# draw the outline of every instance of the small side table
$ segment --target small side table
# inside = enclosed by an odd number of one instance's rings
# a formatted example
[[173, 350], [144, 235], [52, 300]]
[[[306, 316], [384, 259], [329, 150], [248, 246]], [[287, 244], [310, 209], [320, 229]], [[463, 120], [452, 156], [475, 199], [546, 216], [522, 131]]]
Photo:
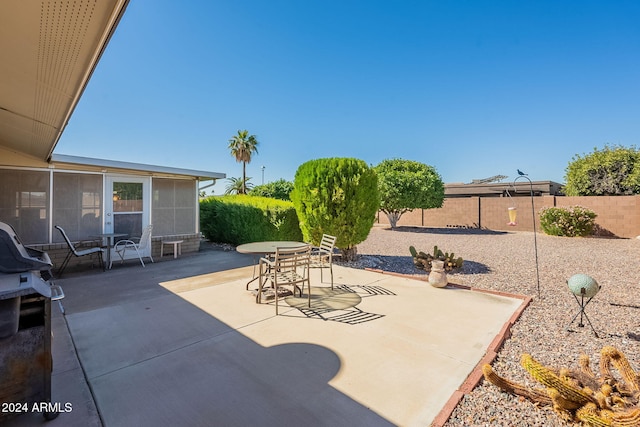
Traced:
[[167, 245], [172, 245], [173, 247], [173, 252], [174, 260], [179, 255], [181, 255], [181, 245], [183, 242], [183, 240], [176, 240], [174, 241], [162, 241], [161, 248], [161, 259], [163, 256], [164, 250], [164, 246]]

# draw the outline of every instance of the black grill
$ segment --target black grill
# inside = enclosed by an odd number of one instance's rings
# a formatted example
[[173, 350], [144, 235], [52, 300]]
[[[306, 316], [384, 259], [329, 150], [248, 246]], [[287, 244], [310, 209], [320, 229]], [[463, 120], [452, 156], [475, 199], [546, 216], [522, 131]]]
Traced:
[[[52, 264], [47, 253], [23, 245], [12, 227], [8, 224], [0, 222], [0, 377], [3, 381], [0, 385], [0, 403], [24, 404], [30, 409], [35, 404], [51, 401], [51, 376], [52, 368], [51, 345], [51, 300], [61, 300], [64, 296], [61, 288], [50, 281]], [[16, 413], [1, 411], [0, 421], [15, 415]], [[46, 412], [42, 415], [48, 420], [56, 417], [58, 412]]]
[[[0, 273], [18, 273], [33, 270], [46, 271], [50, 271], [52, 264], [50, 259], [48, 253], [31, 248], [26, 247], [22, 244], [15, 231], [9, 224], [0, 222]], [[50, 278], [50, 277], [44, 279], [46, 280]]]

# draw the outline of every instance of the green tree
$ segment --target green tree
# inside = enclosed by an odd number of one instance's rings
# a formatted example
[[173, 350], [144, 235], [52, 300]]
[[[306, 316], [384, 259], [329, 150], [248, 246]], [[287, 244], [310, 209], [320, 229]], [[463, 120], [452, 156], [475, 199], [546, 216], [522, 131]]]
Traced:
[[601, 151], [594, 147], [594, 152], [582, 156], [578, 155], [574, 156], [565, 170], [565, 178], [566, 184], [564, 190], [567, 196], [627, 195], [640, 193], [640, 152], [634, 147], [610, 146], [606, 145]]
[[297, 213], [304, 239], [318, 245], [324, 233], [337, 236], [336, 246], [341, 250], [345, 260], [353, 260], [357, 253], [356, 245], [366, 239], [373, 225], [379, 206], [379, 198], [376, 174], [364, 161], [352, 158], [323, 158], [309, 161], [301, 165], [296, 172], [294, 180], [294, 188], [290, 195]]
[[257, 147], [259, 143], [254, 135], [249, 135], [247, 130], [238, 130], [237, 135], [235, 135], [230, 139], [228, 148], [231, 150], [231, 155], [235, 158], [237, 162], [241, 162], [243, 166], [242, 171], [242, 183], [241, 194], [246, 194], [247, 192], [246, 181], [247, 183], [246, 174], [246, 164], [251, 162], [252, 155], [258, 152]]
[[374, 168], [378, 177], [378, 186], [381, 202], [380, 209], [386, 214], [392, 228], [395, 228], [402, 214], [417, 208], [427, 209], [441, 207], [444, 199], [444, 185], [440, 176], [434, 168], [428, 165], [415, 161], [400, 159], [386, 159]]
[[273, 198], [283, 200], [290, 200], [290, 194], [293, 189], [293, 182], [284, 180], [285, 179], [279, 179], [279, 180], [256, 186], [248, 193], [253, 196], [257, 196]]
[[231, 177], [227, 179], [228, 183], [225, 189], [225, 195], [238, 194], [245, 194], [246, 189], [251, 189], [253, 185], [249, 182], [252, 177], [248, 177], [244, 179], [240, 178]]

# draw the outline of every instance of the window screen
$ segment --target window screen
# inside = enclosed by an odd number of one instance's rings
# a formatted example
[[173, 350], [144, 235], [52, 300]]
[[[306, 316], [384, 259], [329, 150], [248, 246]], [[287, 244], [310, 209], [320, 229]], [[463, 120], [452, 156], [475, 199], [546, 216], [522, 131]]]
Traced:
[[0, 194], [0, 221], [10, 224], [15, 230], [23, 244], [29, 244], [48, 243], [49, 192], [49, 171], [6, 170], [0, 169], [0, 183], [2, 187]]
[[[101, 175], [55, 172], [53, 180], [53, 224], [61, 226], [72, 241], [89, 240], [90, 236], [101, 232], [102, 226], [102, 194], [103, 184]], [[60, 233], [54, 230], [53, 237], [53, 242], [64, 242]]]
[[163, 178], [153, 178], [152, 218], [154, 235], [167, 235], [188, 234], [195, 233], [196, 229], [196, 181], [190, 180], [167, 179]]

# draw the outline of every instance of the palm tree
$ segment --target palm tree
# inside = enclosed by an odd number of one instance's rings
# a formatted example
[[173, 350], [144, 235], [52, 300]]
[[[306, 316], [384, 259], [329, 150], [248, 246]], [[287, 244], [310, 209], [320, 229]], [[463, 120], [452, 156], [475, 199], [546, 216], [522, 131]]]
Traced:
[[254, 185], [248, 182], [252, 177], [247, 177], [244, 181], [240, 178], [231, 177], [227, 178], [228, 184], [225, 188], [225, 195], [236, 194], [243, 194], [242, 191], [248, 189], [250, 190]]
[[246, 185], [246, 164], [251, 162], [252, 153], [257, 153], [258, 142], [255, 135], [248, 135], [248, 130], [238, 130], [237, 135], [235, 135], [230, 139], [228, 148], [231, 150], [231, 155], [235, 157], [236, 161], [243, 163], [242, 184], [241, 194], [246, 194], [247, 190]]

